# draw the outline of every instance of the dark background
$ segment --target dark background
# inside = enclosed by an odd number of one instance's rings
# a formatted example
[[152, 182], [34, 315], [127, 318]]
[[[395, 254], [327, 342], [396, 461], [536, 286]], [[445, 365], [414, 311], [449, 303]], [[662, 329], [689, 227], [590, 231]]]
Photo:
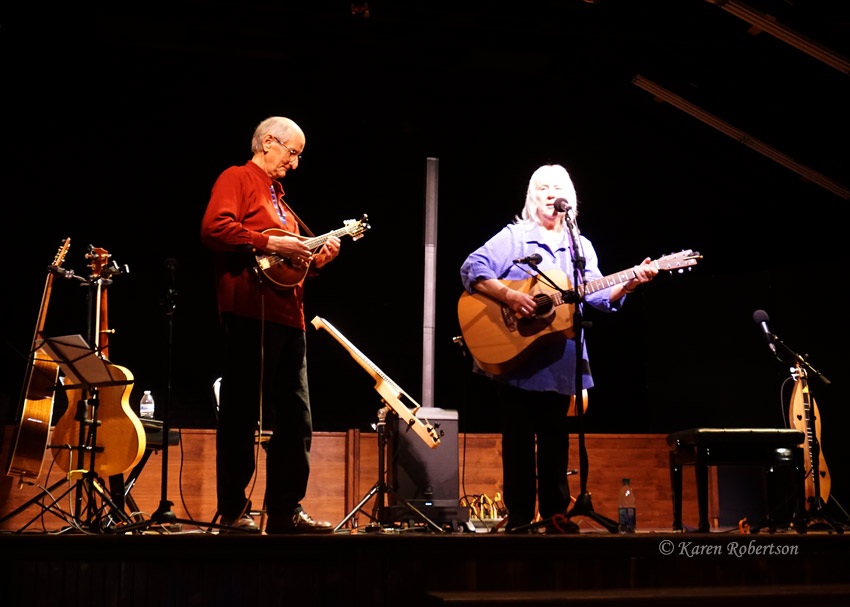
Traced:
[[[811, 382], [822, 417], [822, 444], [833, 481], [833, 495], [847, 501], [850, 464], [841, 436], [850, 418], [845, 324], [845, 200], [631, 84], [638, 73], [824, 175], [848, 187], [850, 84], [846, 75], [765, 33], [750, 35], [749, 24], [704, 0], [467, 2], [266, 2], [248, 1], [79, 8], [76, 4], [43, 11], [4, 8], [0, 21], [3, 69], [3, 171], [4, 241], [2, 402], [5, 422], [13, 424], [47, 266], [65, 236], [73, 239], [65, 266], [84, 276], [86, 246], [103, 247], [131, 270], [108, 288], [112, 360], [134, 373], [133, 405], [151, 388], [161, 409], [167, 399], [168, 322], [159, 304], [168, 282], [164, 260], [174, 258], [179, 296], [173, 322], [171, 422], [185, 427], [215, 425], [210, 386], [221, 370], [210, 255], [199, 242], [199, 226], [212, 184], [222, 170], [250, 159], [250, 138], [257, 123], [271, 114], [290, 116], [308, 135], [302, 164], [284, 180], [288, 201], [317, 234], [367, 212], [373, 229], [360, 241], [345, 240], [340, 258], [307, 286], [306, 314], [324, 316], [415, 399], [421, 398], [425, 167], [428, 156], [440, 159], [435, 405], [459, 411], [461, 431], [497, 431], [487, 383], [469, 372], [470, 362], [453, 343], [461, 261], [521, 210], [529, 176], [539, 165], [555, 161], [569, 168], [582, 202], [579, 227], [596, 245], [605, 274], [687, 247], [705, 255], [692, 273], [661, 277], [638, 292], [618, 315], [591, 313], [588, 340], [595, 380], [585, 424], [590, 432], [664, 433], [691, 427], [782, 427], [789, 369], [771, 356], [751, 315], [759, 308], [769, 313], [771, 330], [833, 382]], [[380, 405], [374, 383], [329, 334], [308, 328], [312, 396], [316, 430], [368, 429]], [[765, 0], [749, 4], [846, 57], [850, 54], [850, 10], [841, 2]], [[85, 333], [86, 293], [77, 281], [56, 280], [47, 318], [47, 335]]]

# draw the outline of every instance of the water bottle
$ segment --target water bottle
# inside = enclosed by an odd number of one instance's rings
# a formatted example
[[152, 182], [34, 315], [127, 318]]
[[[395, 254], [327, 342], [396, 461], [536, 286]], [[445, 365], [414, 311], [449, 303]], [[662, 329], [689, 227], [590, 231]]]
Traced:
[[144, 392], [140, 402], [140, 417], [150, 419], [154, 418], [155, 404], [154, 399], [151, 394], [150, 390]]
[[619, 529], [620, 533], [631, 533], [635, 531], [636, 523], [636, 506], [635, 497], [630, 484], [630, 479], [623, 478], [618, 499]]

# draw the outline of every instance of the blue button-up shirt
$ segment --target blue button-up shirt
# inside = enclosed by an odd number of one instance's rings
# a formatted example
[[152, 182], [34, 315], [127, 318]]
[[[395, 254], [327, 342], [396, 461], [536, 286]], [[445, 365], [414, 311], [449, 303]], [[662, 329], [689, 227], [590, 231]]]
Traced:
[[[544, 275], [549, 269], [557, 269], [573, 279], [573, 265], [566, 239], [553, 251], [544, 237], [545, 230], [535, 223], [527, 223], [509, 224], [482, 246], [467, 257], [460, 270], [463, 285], [468, 292], [475, 293], [474, 283], [483, 279], [520, 280], [531, 278], [524, 264], [514, 264], [513, 260], [535, 254], [541, 255], [543, 261], [537, 266]], [[525, 390], [538, 391], [553, 391], [567, 395], [575, 393], [575, 360], [576, 344], [571, 338], [562, 344], [554, 344], [535, 349], [530, 357], [516, 370], [510, 373], [495, 375], [488, 374], [494, 379]], [[588, 282], [602, 277], [595, 250], [588, 238], [580, 237], [586, 264], [585, 278]], [[610, 302], [610, 287], [589, 294], [584, 301], [598, 310], [611, 312], [617, 310], [625, 298]], [[582, 389], [593, 387], [585, 343], [583, 347], [583, 364]], [[571, 285], [559, 285], [564, 290]]]

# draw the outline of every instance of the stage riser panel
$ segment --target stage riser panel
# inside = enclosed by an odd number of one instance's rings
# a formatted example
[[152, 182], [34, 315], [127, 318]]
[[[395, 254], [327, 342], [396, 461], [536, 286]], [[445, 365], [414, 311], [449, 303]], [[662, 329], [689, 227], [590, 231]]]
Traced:
[[[629, 590], [674, 589], [680, 593], [692, 587], [696, 600], [703, 588], [764, 588], [785, 585], [811, 589], [812, 601], [801, 601], [799, 605], [846, 605], [850, 590], [844, 585], [839, 602], [820, 598], [830, 584], [844, 583], [848, 566], [848, 538], [841, 536], [714, 535], [711, 540], [723, 544], [734, 541], [799, 547], [794, 556], [664, 556], [659, 550], [660, 541], [701, 541], [692, 535], [670, 534], [552, 536], [460, 535], [370, 535], [310, 537], [254, 536], [216, 536], [207, 534], [167, 536], [0, 536], [0, 583], [3, 605], [97, 606], [102, 605], [140, 606], [281, 605], [352, 607], [419, 607], [426, 604], [429, 593], [470, 593], [530, 596], [543, 592], [620, 591], [620, 602], [595, 604], [666, 604], [643, 600]], [[750, 605], [772, 604], [755, 599]]]
[[[638, 502], [638, 527], [648, 529], [670, 529], [672, 525], [672, 501], [665, 435], [636, 434], [632, 435], [595, 434], [586, 436], [589, 466], [588, 486], [595, 512], [617, 519], [617, 494], [622, 477], [630, 477]], [[333, 433], [317, 432], [313, 439], [312, 471], [304, 507], [315, 517], [337, 523], [352, 509], [377, 481], [377, 435], [353, 431]], [[210, 429], [182, 429], [182, 446], [172, 446], [169, 451], [168, 496], [178, 517], [210, 522], [215, 513], [215, 432]], [[492, 498], [502, 493], [501, 436], [492, 434], [460, 434], [458, 438], [459, 495], [486, 495]], [[142, 512], [152, 512], [159, 506], [161, 491], [161, 453], [157, 451], [149, 460], [131, 493]], [[27, 486], [19, 490], [14, 479], [4, 476], [0, 480], [0, 517], [12, 511], [38, 493], [35, 488]], [[696, 526], [697, 516], [694, 475], [687, 469], [684, 476], [684, 496], [683, 519], [686, 525]], [[255, 504], [261, 504], [265, 485], [265, 457], [261, 452], [253, 499]], [[37, 514], [38, 508], [32, 507], [5, 523], [4, 528], [15, 529]], [[55, 467], [46, 478], [52, 459], [47, 455], [40, 484], [47, 487], [62, 477]], [[570, 468], [577, 469], [579, 464], [577, 439], [571, 439]], [[59, 529], [63, 523], [54, 517], [48, 516], [43, 519], [47, 529]], [[569, 478], [574, 497], [580, 487], [578, 474]], [[360, 526], [369, 523], [366, 517], [358, 516]], [[5, 446], [13, 429], [7, 426]], [[372, 503], [365, 505], [371, 514]]]

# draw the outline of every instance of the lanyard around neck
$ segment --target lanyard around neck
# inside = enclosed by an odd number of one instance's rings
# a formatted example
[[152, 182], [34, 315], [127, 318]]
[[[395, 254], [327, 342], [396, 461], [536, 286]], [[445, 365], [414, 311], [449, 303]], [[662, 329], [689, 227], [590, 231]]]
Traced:
[[279, 202], [279, 200], [273, 184], [269, 186], [270, 192], [272, 198], [272, 202], [276, 212], [280, 219], [284, 228], [287, 226], [286, 215], [285, 211], [282, 205], [282, 198]]

